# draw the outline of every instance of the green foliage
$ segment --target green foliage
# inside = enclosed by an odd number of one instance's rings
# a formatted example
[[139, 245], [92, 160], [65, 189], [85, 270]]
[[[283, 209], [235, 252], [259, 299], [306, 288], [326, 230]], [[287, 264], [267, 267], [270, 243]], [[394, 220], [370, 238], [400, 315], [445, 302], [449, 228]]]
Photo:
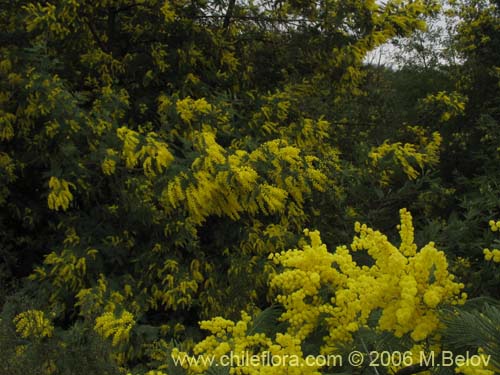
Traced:
[[54, 333], [39, 339], [35, 337], [22, 337], [17, 333], [13, 321], [20, 308], [28, 309], [34, 303], [25, 299], [15, 300], [11, 298], [4, 306], [2, 316], [0, 320], [0, 346], [2, 350], [0, 354], [0, 372], [7, 374], [47, 374], [51, 373], [62, 374], [107, 374], [112, 375], [119, 374], [119, 369], [111, 359], [112, 355], [110, 348], [88, 325], [77, 322], [67, 329], [56, 328]]
[[500, 311], [498, 301], [486, 301], [480, 304], [481, 298], [476, 303], [468, 302], [474, 307], [466, 306], [460, 310], [449, 312], [443, 316], [443, 320], [445, 327], [443, 331], [443, 342], [448, 348], [452, 348], [456, 353], [460, 353], [479, 348], [487, 355], [491, 355], [491, 361], [496, 368], [500, 368]]

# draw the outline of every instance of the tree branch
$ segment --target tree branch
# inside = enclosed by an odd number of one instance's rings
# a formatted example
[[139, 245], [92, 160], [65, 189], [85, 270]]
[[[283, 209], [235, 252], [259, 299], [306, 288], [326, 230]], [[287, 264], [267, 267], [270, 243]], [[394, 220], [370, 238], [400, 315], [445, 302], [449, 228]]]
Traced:
[[226, 13], [224, 19], [223, 25], [223, 29], [226, 30], [229, 26], [233, 13], [236, 0], [230, 0]]
[[100, 39], [98, 34], [94, 27], [88, 19], [86, 21], [87, 26], [88, 26], [90, 31], [92, 35], [94, 40], [98, 45], [104, 52], [109, 53], [108, 49], [104, 42]]

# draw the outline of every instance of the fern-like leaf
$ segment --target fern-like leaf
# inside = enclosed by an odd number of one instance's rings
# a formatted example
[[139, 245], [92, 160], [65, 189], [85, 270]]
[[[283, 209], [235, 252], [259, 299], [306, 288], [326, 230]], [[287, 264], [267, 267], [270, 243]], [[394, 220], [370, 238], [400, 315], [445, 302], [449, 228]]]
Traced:
[[252, 335], [258, 333], [265, 333], [268, 337], [273, 337], [279, 330], [280, 325], [279, 318], [284, 311], [283, 307], [278, 305], [274, 305], [269, 307], [262, 311], [254, 317], [253, 322], [251, 326], [248, 331], [248, 335]]
[[491, 355], [491, 363], [498, 369], [500, 369], [500, 308], [489, 304], [485, 303], [481, 309], [468, 310], [464, 309], [449, 311], [443, 315], [442, 319], [446, 327], [443, 331], [443, 344], [458, 352], [459, 351], [473, 350], [480, 347], [486, 355]]

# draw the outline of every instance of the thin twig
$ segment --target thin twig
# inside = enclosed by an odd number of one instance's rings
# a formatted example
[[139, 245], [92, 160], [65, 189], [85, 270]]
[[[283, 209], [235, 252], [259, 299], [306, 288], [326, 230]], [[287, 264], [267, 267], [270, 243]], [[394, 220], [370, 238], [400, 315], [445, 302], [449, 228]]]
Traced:
[[[371, 360], [371, 357], [370, 352], [369, 352], [367, 347], [362, 337], [360, 337], [360, 339], [364, 349], [369, 357], [370, 357]], [[376, 375], [380, 375], [377, 369], [377, 367], [373, 366], [372, 367]]]

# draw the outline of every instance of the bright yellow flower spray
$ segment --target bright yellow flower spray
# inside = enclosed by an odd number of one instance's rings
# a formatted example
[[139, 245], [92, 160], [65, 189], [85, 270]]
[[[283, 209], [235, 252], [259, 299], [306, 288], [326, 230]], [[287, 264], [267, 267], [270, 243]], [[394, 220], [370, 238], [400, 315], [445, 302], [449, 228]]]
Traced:
[[[297, 370], [297, 374], [319, 374], [320, 366], [301, 366], [305, 358], [301, 348], [302, 343], [321, 326], [325, 327], [328, 334], [322, 338], [321, 354], [338, 353], [340, 347], [353, 339], [353, 334], [362, 327], [369, 327], [369, 317], [376, 311], [381, 311], [380, 317], [372, 329], [392, 332], [397, 338], [408, 334], [415, 343], [433, 337], [440, 325], [437, 313], [438, 306], [463, 303], [466, 297], [461, 291], [464, 285], [455, 281], [453, 275], [448, 272], [448, 264], [444, 253], [438, 250], [432, 242], [419, 250], [414, 242], [414, 231], [411, 214], [403, 208], [400, 212], [401, 223], [398, 227], [401, 239], [399, 247], [390, 243], [385, 235], [359, 223], [355, 225], [356, 236], [350, 246], [338, 246], [334, 252], [330, 252], [322, 241], [318, 231], [303, 231], [310, 241], [299, 248], [269, 255], [275, 264], [283, 269], [270, 278], [270, 287], [276, 294], [275, 300], [285, 308], [279, 320], [287, 323], [288, 328], [273, 339], [263, 334], [250, 333], [251, 318], [244, 312], [240, 321], [235, 322], [218, 317], [201, 323], [201, 327], [210, 331], [211, 335], [194, 347], [194, 354], [212, 355], [217, 359], [231, 351], [238, 353], [257, 348], [263, 353], [290, 358], [298, 358], [297, 368], [290, 363], [280, 367], [247, 365], [239, 366], [236, 373], [261, 374], [290, 374]], [[353, 258], [354, 253], [364, 251], [373, 259], [372, 265], [360, 265]], [[206, 366], [199, 365], [189, 368], [193, 373], [200, 374], [207, 370]], [[188, 354], [176, 351], [176, 355], [184, 356]]]

